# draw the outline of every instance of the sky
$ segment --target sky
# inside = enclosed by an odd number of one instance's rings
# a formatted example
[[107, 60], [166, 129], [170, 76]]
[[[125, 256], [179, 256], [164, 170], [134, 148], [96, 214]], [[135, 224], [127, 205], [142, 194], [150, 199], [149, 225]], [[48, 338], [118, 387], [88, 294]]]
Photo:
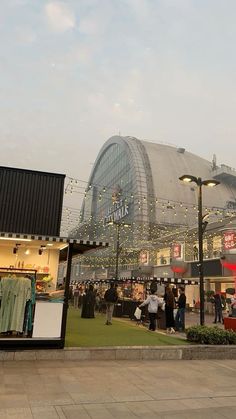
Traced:
[[0, 0], [0, 121], [1, 165], [62, 173], [87, 181], [97, 155], [104, 142], [114, 134], [128, 135], [157, 143], [162, 142], [182, 147], [209, 160], [216, 154], [218, 164], [223, 163], [236, 168], [236, 120], [235, 116], [236, 88], [235, 78], [236, 70], [236, 0], [230, 0], [44, 0]]

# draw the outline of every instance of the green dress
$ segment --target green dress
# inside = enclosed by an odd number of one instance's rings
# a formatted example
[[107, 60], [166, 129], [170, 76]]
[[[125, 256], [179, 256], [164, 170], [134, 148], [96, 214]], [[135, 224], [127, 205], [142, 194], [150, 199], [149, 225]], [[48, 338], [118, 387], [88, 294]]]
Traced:
[[23, 328], [25, 312], [26, 303], [31, 299], [31, 283], [30, 279], [22, 277], [10, 277], [6, 278], [2, 278], [0, 282], [0, 295], [1, 299], [0, 320], [0, 333], [10, 331], [23, 332]]

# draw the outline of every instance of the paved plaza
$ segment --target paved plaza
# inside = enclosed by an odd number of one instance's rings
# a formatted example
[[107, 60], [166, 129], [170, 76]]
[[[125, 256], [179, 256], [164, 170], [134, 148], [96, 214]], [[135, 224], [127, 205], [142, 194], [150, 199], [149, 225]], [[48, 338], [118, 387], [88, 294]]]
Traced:
[[76, 419], [149, 418], [177, 419], [206, 418], [231, 418], [236, 417], [236, 361], [225, 360], [217, 361], [93, 361], [52, 361], [22, 361], [2, 362], [0, 368], [1, 379], [0, 390], [0, 418], [45, 419]]

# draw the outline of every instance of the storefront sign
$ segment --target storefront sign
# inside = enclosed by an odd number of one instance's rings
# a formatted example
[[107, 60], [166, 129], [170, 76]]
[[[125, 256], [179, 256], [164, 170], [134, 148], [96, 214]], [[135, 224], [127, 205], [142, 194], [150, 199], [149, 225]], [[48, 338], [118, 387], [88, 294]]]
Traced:
[[172, 248], [172, 254], [174, 259], [181, 258], [181, 244], [174, 244]]
[[104, 219], [104, 222], [105, 224], [113, 221], [118, 221], [122, 219], [128, 215], [129, 213], [129, 207], [127, 203], [122, 199], [121, 199], [118, 201], [114, 202], [113, 206], [109, 208], [108, 212]]
[[149, 252], [145, 250], [142, 250], [140, 253], [139, 260], [140, 264], [146, 264], [146, 266], [149, 262]]
[[235, 249], [236, 247], [236, 233], [231, 231], [232, 232], [226, 232], [224, 233], [223, 244], [225, 250]]

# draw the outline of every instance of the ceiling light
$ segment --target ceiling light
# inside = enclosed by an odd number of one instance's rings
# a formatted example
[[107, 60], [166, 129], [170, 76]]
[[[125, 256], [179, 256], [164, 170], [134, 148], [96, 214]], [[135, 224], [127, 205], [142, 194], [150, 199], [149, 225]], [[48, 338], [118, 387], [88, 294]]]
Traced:
[[25, 239], [14, 237], [16, 238], [11, 237], [7, 238], [9, 237], [0, 237], [0, 240], [8, 240], [17, 241], [15, 240], [19, 241], [23, 241], [28, 242], [33, 241], [30, 239]]
[[18, 251], [19, 247], [21, 244], [16, 243], [15, 247], [13, 249], [13, 254], [16, 254]]
[[67, 244], [62, 247], [60, 247], [60, 250], [62, 250], [67, 247], [68, 247], [68, 244]]

